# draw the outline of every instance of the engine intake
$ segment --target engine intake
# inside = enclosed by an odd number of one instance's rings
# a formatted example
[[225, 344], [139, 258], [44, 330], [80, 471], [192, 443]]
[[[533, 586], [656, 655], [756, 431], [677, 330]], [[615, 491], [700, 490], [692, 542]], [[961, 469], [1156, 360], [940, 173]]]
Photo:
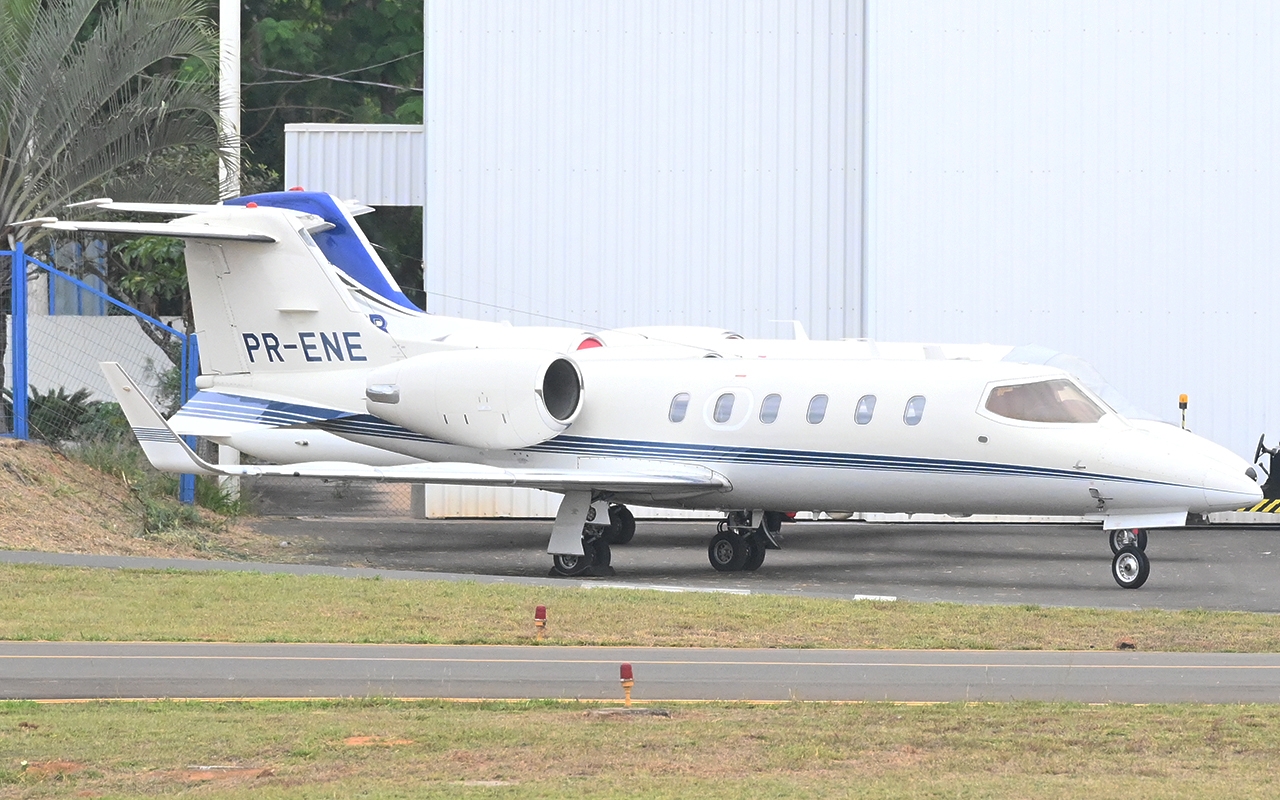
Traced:
[[581, 412], [583, 387], [581, 374], [572, 360], [553, 352], [518, 349], [471, 349], [424, 354], [371, 371], [366, 380], [366, 405], [371, 414], [412, 431], [452, 444], [483, 449], [516, 449], [543, 442], [564, 431]]

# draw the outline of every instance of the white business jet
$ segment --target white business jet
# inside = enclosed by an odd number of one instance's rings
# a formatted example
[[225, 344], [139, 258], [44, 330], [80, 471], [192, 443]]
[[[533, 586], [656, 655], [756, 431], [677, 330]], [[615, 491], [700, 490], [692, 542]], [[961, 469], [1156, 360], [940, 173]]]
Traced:
[[[208, 475], [289, 476], [537, 488], [564, 494], [548, 545], [555, 575], [570, 576], [610, 572], [611, 545], [630, 539], [635, 526], [625, 503], [727, 512], [708, 548], [712, 567], [725, 572], [757, 569], [778, 541], [780, 522], [796, 510], [1081, 516], [1100, 521], [1113, 549], [1112, 573], [1119, 586], [1137, 589], [1149, 576], [1146, 529], [1185, 525], [1189, 515], [1240, 508], [1262, 497], [1248, 463], [1223, 448], [1164, 423], [1132, 422], [1067, 370], [970, 353], [957, 359], [944, 347], [903, 349], [863, 342], [754, 341], [703, 328], [651, 328], [629, 332], [519, 327], [425, 314], [404, 297], [356, 224], [356, 209], [322, 193], [280, 192], [241, 198], [216, 206], [174, 206], [91, 201], [80, 206], [170, 215], [162, 222], [45, 222], [54, 230], [165, 235], [183, 238], [200, 351], [199, 393], [168, 421], [116, 363], [102, 366], [148, 458], [160, 470]], [[218, 466], [200, 459], [179, 437], [204, 436], [280, 466]]]

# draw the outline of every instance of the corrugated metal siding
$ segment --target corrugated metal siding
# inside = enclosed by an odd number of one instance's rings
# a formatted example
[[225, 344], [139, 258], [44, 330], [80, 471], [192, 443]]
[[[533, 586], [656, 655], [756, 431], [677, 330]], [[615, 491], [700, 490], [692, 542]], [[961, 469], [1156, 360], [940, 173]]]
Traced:
[[425, 195], [423, 125], [363, 125], [306, 123], [286, 125], [285, 187], [301, 186], [312, 191], [326, 191], [344, 199], [355, 199], [370, 205], [422, 205]]
[[[425, 489], [425, 517], [430, 518], [467, 517], [476, 518], [504, 517], [519, 518], [555, 518], [563, 495], [538, 490], [524, 489], [446, 486], [428, 485]], [[659, 509], [631, 506], [631, 510], [637, 518], [690, 518], [695, 519], [718, 518], [720, 514], [712, 512]]]
[[873, 164], [868, 232], [870, 335], [886, 339], [1037, 343], [1082, 356], [1137, 403], [1176, 422], [1178, 393], [1191, 394], [1190, 426], [1197, 432], [1250, 456], [1259, 434], [1280, 435], [1280, 371], [1274, 368], [1280, 249], [1280, 174], [1277, 170], [1280, 8], [1263, 0], [1218, 3], [984, 0], [961, 3], [895, 0], [871, 4], [868, 151]]
[[860, 259], [861, 3], [844, 0], [703, 0], [476, 0], [464, 3], [426, 0], [426, 119], [429, 180], [424, 227], [428, 305], [430, 311], [535, 324], [567, 322], [596, 328], [666, 323], [724, 326], [755, 335], [785, 335], [790, 328], [773, 320], [801, 319], [816, 338], [856, 335]]

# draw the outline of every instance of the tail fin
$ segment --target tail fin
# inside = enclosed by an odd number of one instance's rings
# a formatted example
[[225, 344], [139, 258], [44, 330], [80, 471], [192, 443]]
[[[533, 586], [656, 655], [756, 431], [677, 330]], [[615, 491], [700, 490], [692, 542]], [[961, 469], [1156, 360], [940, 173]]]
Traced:
[[187, 271], [200, 347], [203, 374], [309, 372], [376, 366], [404, 356], [390, 333], [397, 318], [422, 315], [374, 294], [333, 266], [312, 238], [311, 232], [327, 230], [331, 223], [287, 210], [265, 207], [228, 207], [187, 221], [204, 218], [227, 225], [247, 226], [274, 237], [277, 242], [265, 244], [230, 241], [189, 240], [186, 250]]
[[[297, 192], [315, 208], [268, 207], [267, 202], [288, 205], [274, 195], [263, 196], [263, 205], [244, 197], [245, 204], [210, 207], [166, 223], [97, 222], [54, 222], [48, 226], [59, 229], [174, 236], [186, 240], [186, 266], [200, 348], [202, 373], [215, 375], [291, 373], [367, 368], [404, 356], [393, 335], [399, 322], [426, 317], [399, 290], [350, 215], [329, 196]], [[328, 252], [313, 237], [327, 234]]]
[[333, 226], [325, 230], [312, 231], [313, 239], [331, 263], [370, 291], [404, 309], [416, 312], [421, 310], [406, 297], [354, 219], [357, 215], [372, 212], [373, 208], [341, 203], [326, 192], [284, 191], [245, 196], [225, 201], [227, 205], [246, 206], [252, 202], [258, 205], [292, 210], [316, 216]]

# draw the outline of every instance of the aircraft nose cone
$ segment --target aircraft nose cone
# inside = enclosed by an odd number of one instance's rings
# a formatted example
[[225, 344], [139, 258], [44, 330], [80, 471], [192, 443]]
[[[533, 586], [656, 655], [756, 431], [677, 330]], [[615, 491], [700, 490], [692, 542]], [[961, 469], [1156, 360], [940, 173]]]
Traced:
[[1215, 468], [1206, 471], [1203, 482], [1206, 505], [1210, 511], [1229, 511], [1252, 506], [1262, 499], [1262, 492], [1257, 483], [1246, 474], [1244, 470], [1234, 470]]

